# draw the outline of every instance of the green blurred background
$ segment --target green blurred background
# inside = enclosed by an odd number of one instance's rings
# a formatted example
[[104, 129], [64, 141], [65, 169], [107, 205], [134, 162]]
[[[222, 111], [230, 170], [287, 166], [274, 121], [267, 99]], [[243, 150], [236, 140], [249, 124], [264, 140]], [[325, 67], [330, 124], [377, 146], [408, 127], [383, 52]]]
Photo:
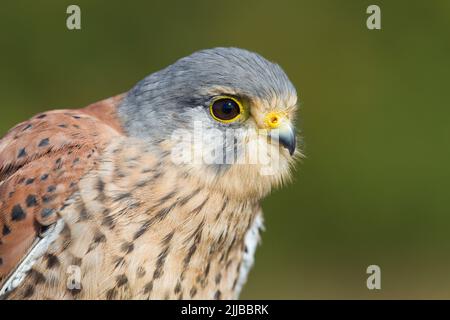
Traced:
[[[253, 50], [282, 65], [298, 89], [301, 102], [300, 123], [307, 158], [298, 167], [295, 183], [273, 194], [264, 203], [267, 230], [263, 235], [263, 244], [257, 252], [256, 264], [241, 298], [296, 299], [325, 298], [450, 298], [450, 95], [449, 90], [450, 50], [450, 1], [249, 1], [116, 1], [3, 1], [0, 5], [0, 134], [36, 113], [51, 108], [78, 107], [127, 90], [145, 76], [198, 49], [220, 46], [236, 46]], [[68, 4], [78, 4], [82, 11], [82, 31], [68, 31], [65, 25]], [[382, 272], [382, 290], [370, 292], [366, 287], [366, 267], [372, 264], [380, 265]], [[378, 3], [382, 12], [382, 31], [366, 29], [366, 7]]]

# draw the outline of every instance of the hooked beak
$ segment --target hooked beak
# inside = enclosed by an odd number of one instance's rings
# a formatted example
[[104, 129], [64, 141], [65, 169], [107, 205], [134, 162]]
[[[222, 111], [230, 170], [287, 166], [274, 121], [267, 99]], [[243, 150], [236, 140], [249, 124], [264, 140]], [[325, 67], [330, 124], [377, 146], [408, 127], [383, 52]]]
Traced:
[[288, 150], [291, 156], [294, 154], [296, 147], [296, 139], [295, 130], [292, 125], [288, 122], [287, 121], [283, 121], [277, 129], [272, 129], [270, 133], [270, 136], [272, 140], [279, 143]]

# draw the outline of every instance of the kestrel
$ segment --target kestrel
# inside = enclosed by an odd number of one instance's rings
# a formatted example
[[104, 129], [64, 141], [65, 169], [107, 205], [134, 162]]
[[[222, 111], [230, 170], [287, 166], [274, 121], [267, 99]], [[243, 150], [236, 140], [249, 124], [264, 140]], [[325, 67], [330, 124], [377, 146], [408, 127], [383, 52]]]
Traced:
[[[0, 142], [0, 296], [9, 299], [237, 299], [247, 277], [263, 224], [260, 200], [289, 178], [296, 156], [296, 136], [293, 125], [297, 102], [296, 90], [281, 67], [252, 52], [235, 48], [214, 48], [193, 53], [162, 70], [149, 75], [128, 92], [90, 105], [84, 108], [44, 112], [11, 129]], [[246, 161], [247, 155], [263, 154], [265, 161]], [[198, 154], [208, 154], [208, 161], [199, 159]], [[180, 159], [179, 154], [196, 156]], [[203, 132], [195, 139], [199, 126]], [[180, 145], [186, 146], [180, 154]]]

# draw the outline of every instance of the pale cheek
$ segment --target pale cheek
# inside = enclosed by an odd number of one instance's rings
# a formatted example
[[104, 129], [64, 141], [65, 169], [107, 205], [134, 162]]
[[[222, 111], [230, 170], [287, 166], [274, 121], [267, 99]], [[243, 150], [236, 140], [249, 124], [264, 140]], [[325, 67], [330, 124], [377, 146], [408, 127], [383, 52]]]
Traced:
[[245, 144], [246, 149], [245, 155], [249, 164], [253, 164], [258, 165], [258, 167], [270, 166], [275, 171], [274, 174], [278, 175], [284, 173], [289, 167], [289, 153], [285, 150], [276, 145], [269, 142], [267, 137], [259, 135], [255, 137], [249, 137]]

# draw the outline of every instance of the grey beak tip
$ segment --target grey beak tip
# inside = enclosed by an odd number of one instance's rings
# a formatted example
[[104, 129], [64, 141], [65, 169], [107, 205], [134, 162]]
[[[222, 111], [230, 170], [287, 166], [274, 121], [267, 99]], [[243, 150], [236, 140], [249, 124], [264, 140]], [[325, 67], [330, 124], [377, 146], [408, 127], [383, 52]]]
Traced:
[[285, 126], [282, 128], [278, 130], [271, 131], [269, 135], [274, 142], [280, 144], [288, 150], [290, 155], [292, 156], [295, 152], [296, 148], [296, 137], [295, 130], [292, 126], [288, 125], [290, 126]]
[[294, 154], [296, 147], [294, 146], [289, 148], [288, 149], [288, 150], [291, 156]]
[[289, 152], [291, 156], [293, 155], [296, 149], [296, 137], [294, 132], [290, 130], [289, 134], [280, 134], [279, 139], [279, 143], [285, 147]]

